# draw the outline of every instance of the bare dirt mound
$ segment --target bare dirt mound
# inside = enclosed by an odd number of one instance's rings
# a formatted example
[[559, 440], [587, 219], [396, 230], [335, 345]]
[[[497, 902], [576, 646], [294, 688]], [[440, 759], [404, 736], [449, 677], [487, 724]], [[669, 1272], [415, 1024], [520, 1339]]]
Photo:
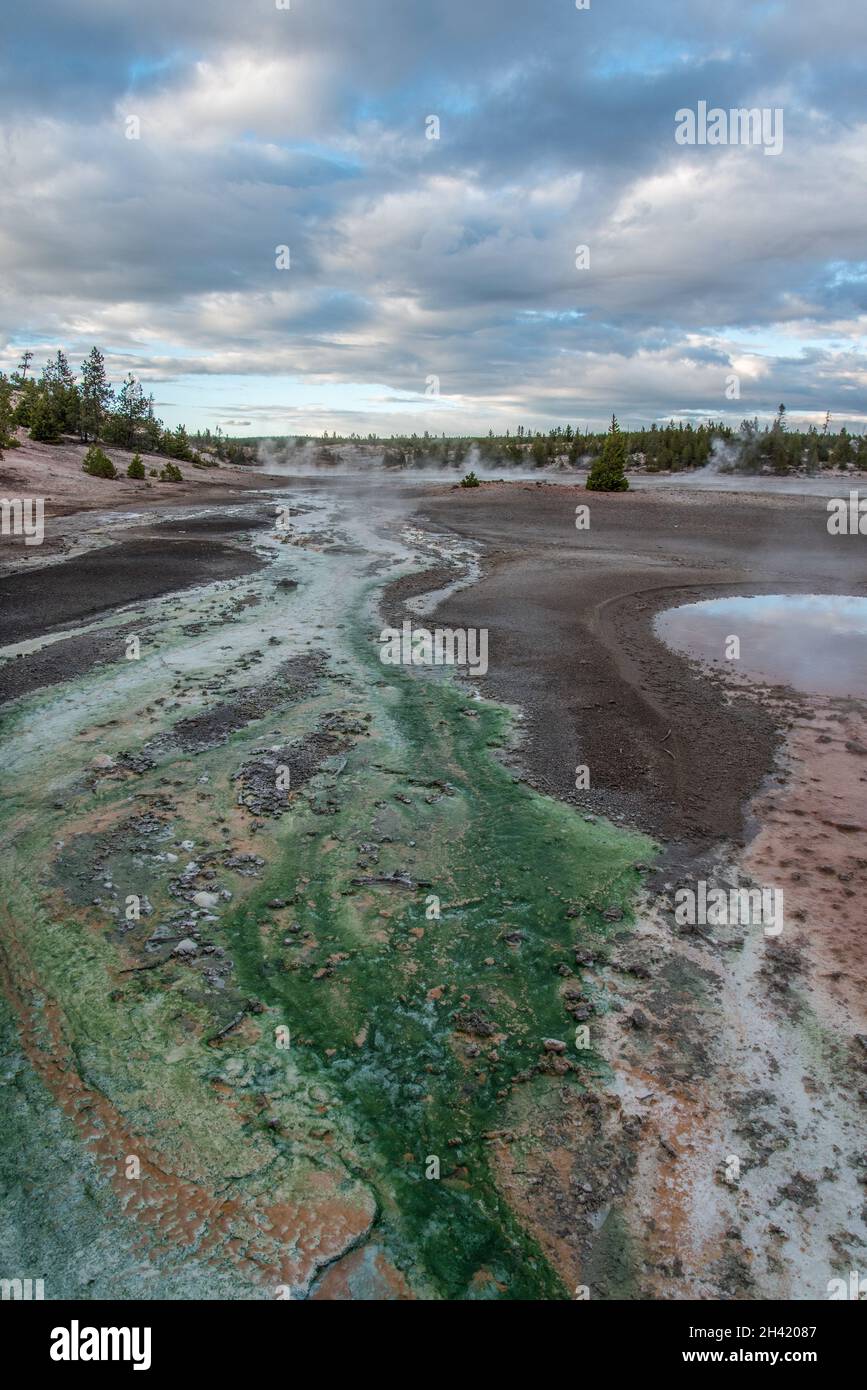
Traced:
[[[44, 497], [46, 516], [69, 514], [74, 511], [122, 507], [148, 508], [169, 502], [216, 499], [251, 489], [273, 486], [274, 479], [245, 467], [222, 464], [217, 468], [197, 468], [190, 462], [172, 460], [181, 471], [182, 481], [178, 483], [161, 481], [158, 475], [168, 460], [162, 455], [140, 454], [148, 477], [138, 481], [126, 477], [126, 469], [133, 456], [132, 451], [99, 445], [115, 465], [120, 475], [116, 480], [94, 478], [82, 472], [82, 463], [88, 446], [68, 437], [55, 446], [30, 440], [24, 428], [17, 432], [19, 448], [5, 450], [0, 461], [0, 496]], [[157, 477], [150, 477], [151, 470], [156, 470]]]

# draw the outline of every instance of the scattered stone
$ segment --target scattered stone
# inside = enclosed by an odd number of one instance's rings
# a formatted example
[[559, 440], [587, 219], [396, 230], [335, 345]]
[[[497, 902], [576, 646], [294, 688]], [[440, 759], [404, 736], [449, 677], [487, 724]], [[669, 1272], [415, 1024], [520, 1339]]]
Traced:
[[453, 1016], [455, 1027], [458, 1031], [464, 1032], [479, 1037], [492, 1037], [496, 1031], [495, 1027], [480, 1011], [468, 1011], [458, 1012]]
[[818, 1207], [817, 1181], [804, 1175], [800, 1172], [796, 1172], [779, 1190], [778, 1199], [787, 1200], [800, 1207]]

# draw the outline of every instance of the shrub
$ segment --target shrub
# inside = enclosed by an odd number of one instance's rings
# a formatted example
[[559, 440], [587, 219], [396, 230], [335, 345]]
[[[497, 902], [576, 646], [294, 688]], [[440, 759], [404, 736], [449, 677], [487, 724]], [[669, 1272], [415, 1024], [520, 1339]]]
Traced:
[[86, 452], [82, 466], [82, 470], [91, 476], [109, 479], [116, 479], [118, 475], [116, 468], [107, 455], [97, 445], [92, 445]]
[[145, 469], [140, 455], [136, 453], [130, 462], [127, 469], [127, 477], [132, 479], [141, 480], [145, 479]]
[[173, 463], [167, 462], [159, 474], [160, 480], [172, 482], [182, 482], [182, 471]]
[[460, 486], [463, 488], [469, 488], [481, 486], [479, 480], [473, 471], [469, 471], [461, 481]]

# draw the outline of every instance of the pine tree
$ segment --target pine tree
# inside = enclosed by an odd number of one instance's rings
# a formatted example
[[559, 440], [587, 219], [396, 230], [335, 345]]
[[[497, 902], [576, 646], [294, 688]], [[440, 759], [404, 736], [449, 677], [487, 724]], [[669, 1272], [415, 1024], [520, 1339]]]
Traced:
[[32, 378], [25, 380], [19, 389], [18, 399], [13, 412], [13, 425], [22, 426], [29, 429], [31, 422], [31, 414], [39, 396], [39, 390], [36, 381]]
[[79, 428], [84, 441], [99, 438], [113, 394], [106, 375], [104, 358], [99, 349], [94, 346], [82, 366], [81, 384], [79, 389], [80, 399], [80, 413]]
[[[74, 377], [65, 354], [62, 350], [58, 350], [54, 359], [45, 364], [38, 387], [50, 400], [50, 411], [59, 433], [72, 432], [77, 428], [79, 400]], [[39, 438], [44, 436], [33, 435], [30, 437]]]
[[145, 478], [145, 469], [140, 455], [136, 453], [130, 462], [127, 469], [127, 477], [133, 479], [140, 480]]
[[627, 490], [629, 486], [625, 473], [627, 450], [626, 436], [621, 432], [615, 415], [612, 415], [611, 425], [605, 439], [601, 454], [594, 463], [590, 471], [586, 484], [587, 490], [610, 491], [620, 491]]
[[40, 391], [30, 411], [30, 439], [46, 443], [58, 443], [61, 438], [61, 420], [54, 397], [50, 390], [46, 389]]
[[79, 399], [74, 375], [69, 365], [66, 355], [62, 350], [58, 350], [54, 364], [53, 379], [53, 388], [64, 432], [71, 433], [78, 429]]
[[106, 423], [105, 437], [110, 442], [124, 448], [134, 448], [137, 443], [141, 424], [147, 419], [149, 408], [149, 402], [144, 395], [140, 384], [130, 372], [125, 379], [118, 393], [115, 408]]
[[818, 443], [815, 428], [811, 428], [808, 435], [805, 452], [804, 462], [808, 473], [813, 474], [817, 472], [819, 466]]
[[832, 466], [842, 469], [847, 469], [851, 460], [850, 437], [844, 426], [837, 437], [831, 451], [830, 460]]
[[161, 423], [154, 414], [154, 395], [150, 393], [145, 404], [145, 412], [141, 423], [142, 441], [141, 446], [148, 452], [154, 453], [159, 451], [162, 435]]
[[22, 358], [17, 369], [17, 384], [23, 384], [26, 379], [27, 372], [34, 355], [31, 350], [27, 350], [22, 353]]
[[178, 425], [172, 437], [170, 452], [173, 457], [185, 461], [190, 461], [194, 458], [186, 430], [183, 425]]

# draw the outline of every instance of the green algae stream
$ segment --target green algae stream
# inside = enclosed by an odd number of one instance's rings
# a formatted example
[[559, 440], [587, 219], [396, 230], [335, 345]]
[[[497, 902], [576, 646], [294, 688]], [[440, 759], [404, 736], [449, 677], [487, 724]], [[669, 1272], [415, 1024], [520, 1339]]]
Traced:
[[[292, 548], [288, 559], [307, 584], [291, 614], [295, 644], [327, 650], [331, 669], [322, 689], [291, 708], [271, 709], [214, 746], [192, 754], [164, 753], [134, 781], [104, 777], [83, 788], [82, 771], [94, 749], [87, 709], [118, 720], [117, 748], [171, 727], [164, 707], [142, 715], [170, 668], [182, 683], [205, 669], [219, 677], [222, 643], [241, 653], [270, 631], [287, 648], [286, 606], [274, 597], [273, 574], [233, 586], [259, 595], [256, 610], [228, 628], [219, 621], [231, 583], [147, 608], [160, 639], [162, 671], [132, 662], [112, 677], [98, 672], [9, 708], [3, 724], [11, 775], [2, 821], [7, 908], [32, 976], [16, 984], [32, 998], [41, 992], [57, 1004], [78, 1071], [177, 1169], [197, 1181], [263, 1181], [273, 1158], [291, 1176], [342, 1166], [350, 1189], [374, 1194], [376, 1215], [367, 1230], [418, 1294], [446, 1298], [563, 1299], [571, 1294], [499, 1192], [486, 1133], [500, 1129], [515, 1076], [527, 1089], [605, 1084], [604, 1066], [592, 1048], [579, 1048], [560, 993], [576, 947], [597, 948], [628, 921], [638, 861], [653, 853], [646, 838], [581, 816], [521, 784], [498, 754], [513, 736], [510, 711], [471, 697], [449, 676], [380, 664], [375, 638], [377, 585], [365, 577], [364, 557], [312, 554]], [[204, 921], [233, 961], [232, 996], [253, 996], [263, 1007], [260, 1037], [229, 1035], [215, 1048], [205, 1042], [229, 1007], [173, 963], [178, 983], [147, 970], [116, 989], [123, 934], [100, 913], [134, 886], [155, 905], [144, 935], [177, 903], [167, 892], [165, 855], [133, 853], [121, 836], [98, 853], [102, 887], [93, 891], [73, 872], [119, 817], [144, 808], [134, 797], [172, 795], [182, 807], [153, 844], [184, 864], [180, 843], [208, 841], [219, 817], [237, 827], [235, 772], [254, 749], [310, 734], [328, 711], [347, 710], [364, 733], [321, 766], [284, 816], [265, 822], [254, 838], [264, 864], [257, 879], [219, 871], [233, 897]], [[281, 1122], [272, 1128], [248, 1106], [240, 1128], [213, 1094], [215, 1080], [246, 1101], [265, 1093]], [[565, 1040], [571, 1070], [554, 1072], [545, 1039]], [[195, 642], [182, 636], [192, 614], [213, 623]], [[354, 882], [402, 873], [410, 884]], [[289, 1050], [274, 1046], [281, 1024], [289, 1028]], [[173, 1291], [186, 1254], [164, 1277]], [[287, 547], [274, 552], [275, 573], [287, 565]], [[13, 981], [21, 968], [10, 951], [5, 966]], [[191, 712], [202, 707], [201, 696], [182, 692]], [[603, 914], [613, 907], [624, 915], [615, 929]], [[51, 809], [59, 790], [65, 810]]]

